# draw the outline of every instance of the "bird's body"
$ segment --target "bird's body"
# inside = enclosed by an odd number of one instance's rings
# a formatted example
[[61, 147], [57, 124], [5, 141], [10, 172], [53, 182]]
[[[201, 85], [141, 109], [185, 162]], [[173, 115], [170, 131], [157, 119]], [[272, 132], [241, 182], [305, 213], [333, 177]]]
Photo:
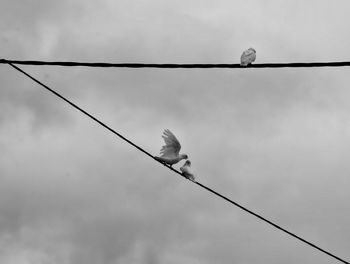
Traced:
[[181, 160], [183, 159], [187, 159], [189, 157], [185, 154], [180, 154], [179, 152], [181, 148], [181, 146], [179, 142], [172, 132], [168, 129], [165, 129], [162, 138], [164, 139], [165, 145], [161, 148], [159, 157], [153, 157], [157, 160], [167, 164], [171, 166], [177, 163]]
[[185, 158], [178, 156], [180, 157], [168, 158], [170, 157], [165, 157], [159, 156], [161, 157], [155, 157], [155, 159], [162, 162], [167, 164], [171, 166], [177, 163], [181, 160]]
[[180, 168], [180, 170], [184, 176], [188, 179], [192, 181], [195, 181], [195, 177], [191, 169], [191, 164], [190, 160], [187, 160], [184, 165]]
[[250, 48], [246, 50], [245, 50], [241, 56], [241, 66], [247, 66], [256, 60], [256, 53], [255, 49], [251, 48]]

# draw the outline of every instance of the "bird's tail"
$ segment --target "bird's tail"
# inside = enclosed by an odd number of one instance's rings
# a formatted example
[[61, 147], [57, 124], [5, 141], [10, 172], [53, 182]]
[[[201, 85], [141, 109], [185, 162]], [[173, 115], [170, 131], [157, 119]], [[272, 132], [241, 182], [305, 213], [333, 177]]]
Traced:
[[165, 162], [164, 161], [161, 157], [155, 156], [154, 155], [154, 159], [161, 162]]

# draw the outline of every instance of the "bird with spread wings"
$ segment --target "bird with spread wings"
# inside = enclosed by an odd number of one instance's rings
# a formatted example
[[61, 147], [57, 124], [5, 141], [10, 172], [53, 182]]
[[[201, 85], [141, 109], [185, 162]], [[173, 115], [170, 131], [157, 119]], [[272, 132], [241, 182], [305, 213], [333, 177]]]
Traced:
[[171, 166], [177, 163], [181, 160], [184, 159], [188, 159], [188, 155], [179, 153], [181, 148], [181, 146], [179, 142], [175, 136], [169, 129], [165, 129], [163, 133], [162, 138], [164, 139], [165, 145], [161, 148], [160, 152], [160, 156], [153, 157], [157, 160], [163, 163], [167, 164]]

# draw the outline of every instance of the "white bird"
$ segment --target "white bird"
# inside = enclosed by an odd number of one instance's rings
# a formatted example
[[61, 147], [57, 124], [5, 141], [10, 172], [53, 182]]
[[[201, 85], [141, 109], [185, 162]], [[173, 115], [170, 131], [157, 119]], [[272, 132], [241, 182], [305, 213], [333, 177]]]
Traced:
[[180, 170], [184, 176], [188, 179], [192, 181], [195, 181], [195, 177], [191, 169], [191, 162], [190, 160], [186, 160], [185, 164], [180, 168]]
[[249, 65], [256, 60], [256, 53], [255, 49], [251, 48], [250, 48], [246, 50], [242, 53], [241, 58], [241, 66], [245, 66]]
[[157, 160], [167, 164], [171, 166], [174, 164], [178, 163], [180, 160], [184, 159], [188, 159], [188, 156], [185, 154], [179, 154], [179, 152], [181, 148], [181, 146], [179, 142], [172, 132], [168, 129], [165, 129], [163, 133], [162, 138], [164, 139], [165, 145], [161, 148], [159, 157], [153, 157]]

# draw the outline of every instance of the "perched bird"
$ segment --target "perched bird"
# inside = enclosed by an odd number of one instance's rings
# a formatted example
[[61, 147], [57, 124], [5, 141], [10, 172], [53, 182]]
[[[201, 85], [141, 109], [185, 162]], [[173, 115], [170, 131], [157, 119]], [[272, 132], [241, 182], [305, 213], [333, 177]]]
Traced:
[[256, 60], [256, 53], [255, 49], [251, 48], [250, 48], [246, 50], [242, 53], [241, 58], [241, 66], [245, 66], [249, 65]]
[[192, 181], [195, 181], [195, 177], [191, 169], [191, 162], [190, 160], [186, 160], [185, 164], [180, 168], [180, 170], [184, 176], [188, 179]]
[[184, 159], [188, 159], [188, 156], [185, 154], [179, 154], [179, 152], [181, 148], [181, 146], [179, 142], [172, 132], [168, 129], [165, 129], [163, 133], [162, 138], [164, 139], [165, 145], [161, 148], [159, 157], [153, 157], [157, 160], [167, 164], [171, 166], [174, 164], [178, 163], [180, 160]]

